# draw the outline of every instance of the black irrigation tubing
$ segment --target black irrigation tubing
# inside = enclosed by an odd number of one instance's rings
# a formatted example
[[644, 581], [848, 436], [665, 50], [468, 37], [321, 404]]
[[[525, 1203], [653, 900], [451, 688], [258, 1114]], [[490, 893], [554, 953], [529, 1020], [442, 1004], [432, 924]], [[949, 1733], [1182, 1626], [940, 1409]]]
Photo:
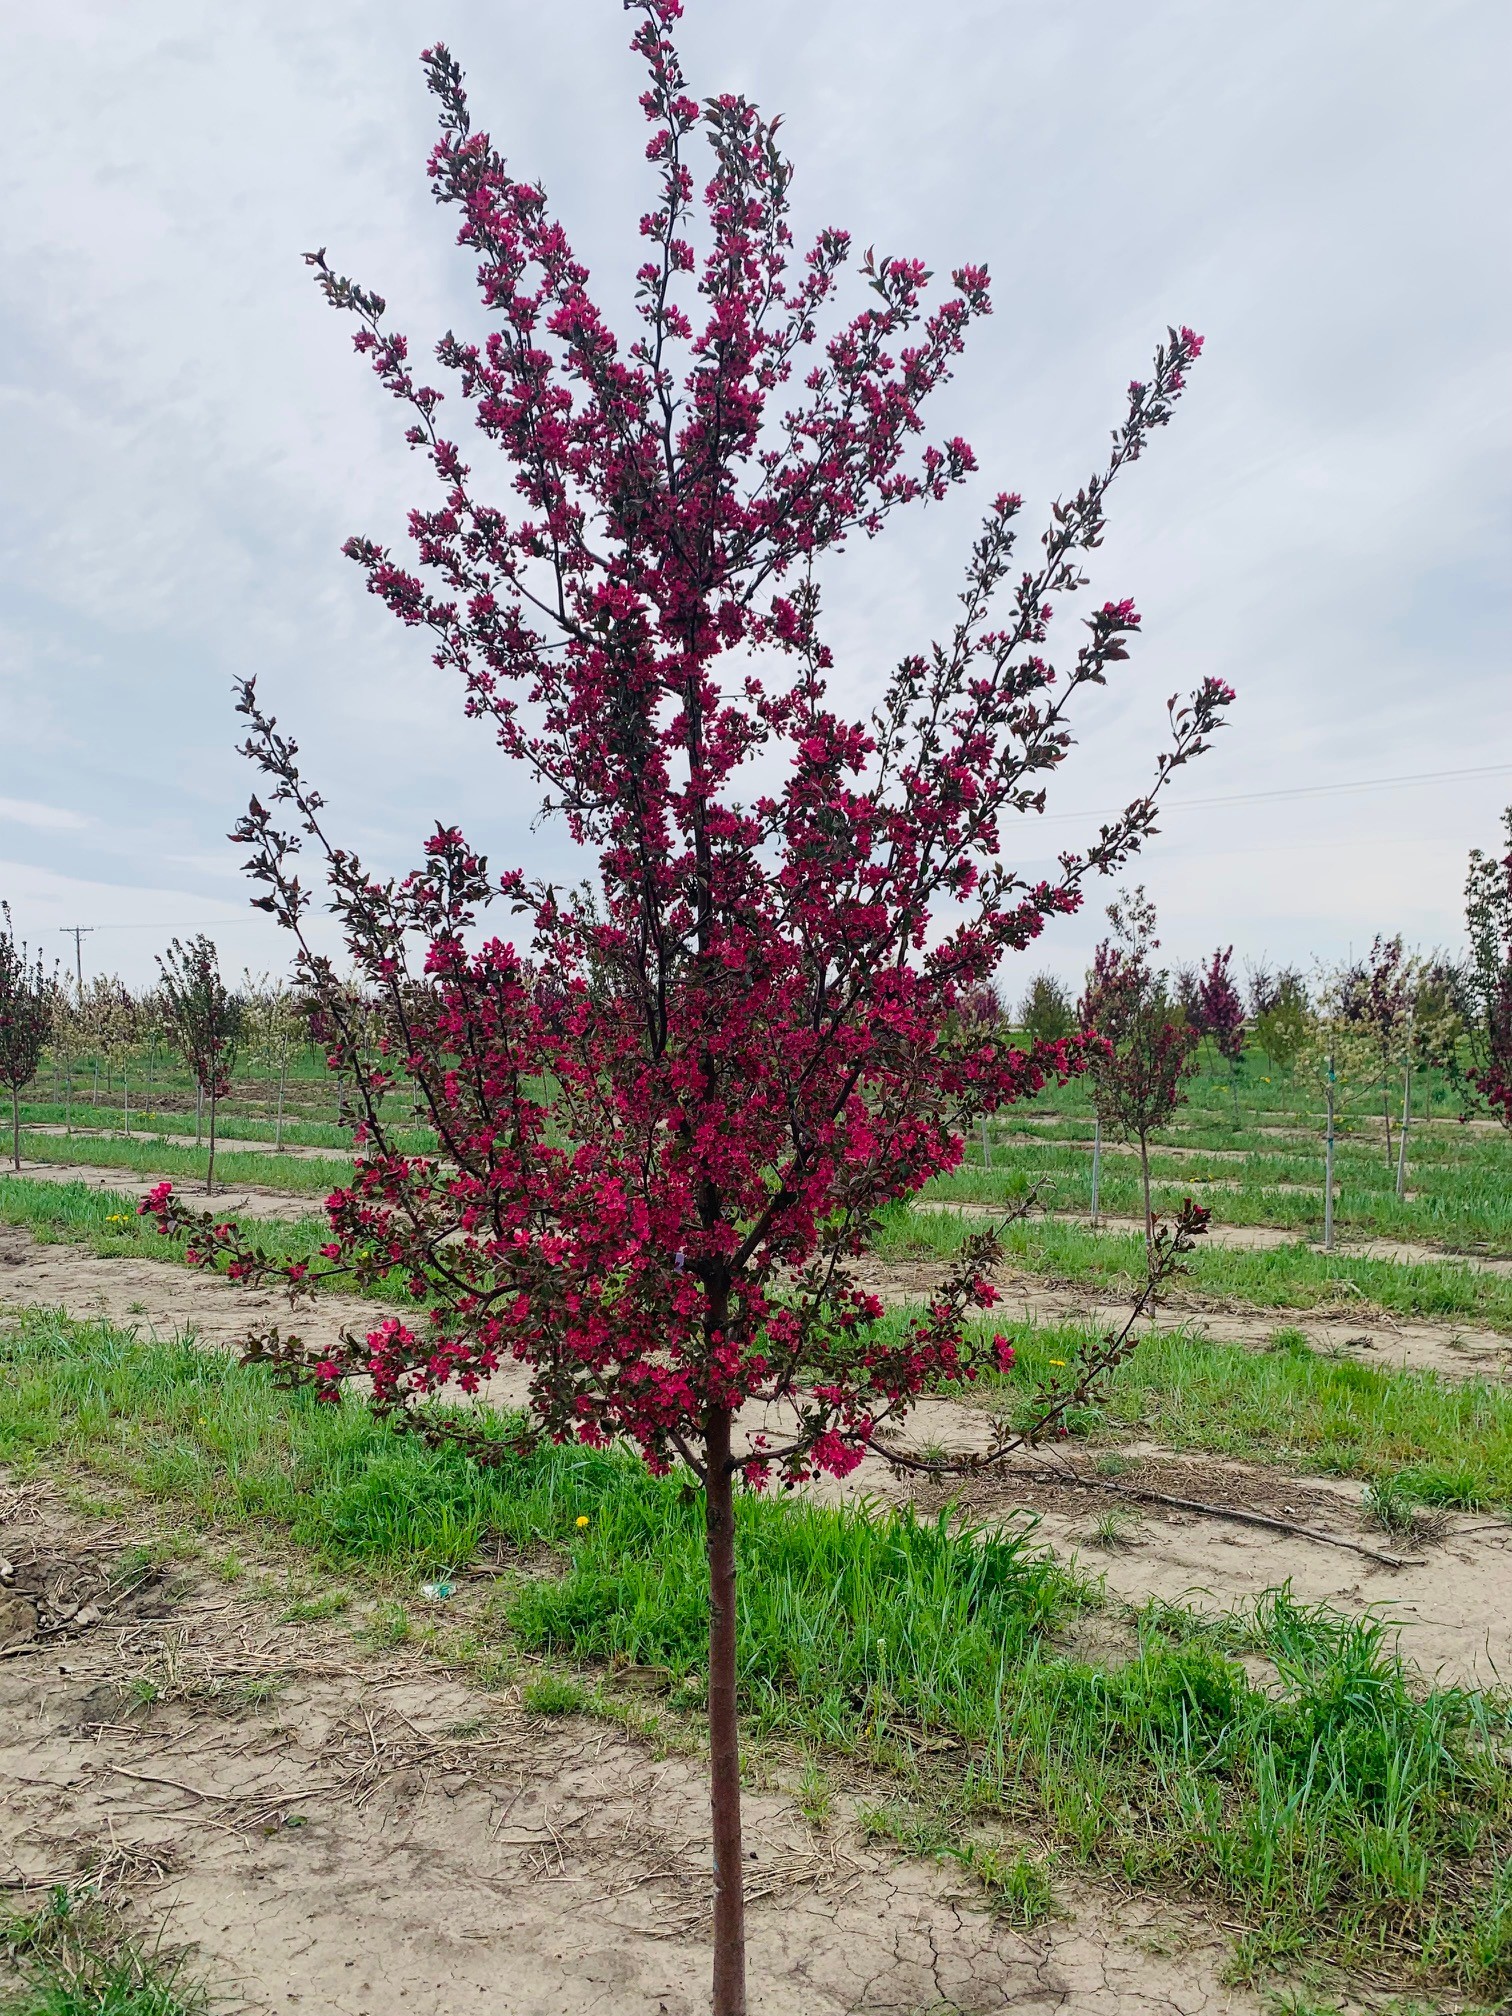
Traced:
[[1395, 1569], [1413, 1565], [1425, 1565], [1425, 1557], [1404, 1557], [1387, 1553], [1352, 1540], [1295, 1522], [1241, 1508], [1185, 1498], [1146, 1487], [1121, 1485], [1108, 1479], [1090, 1478], [1067, 1468], [1030, 1474], [1030, 1481], [1067, 1484], [1090, 1490], [1102, 1491], [1137, 1501], [1160, 1504], [1309, 1538], [1322, 1544], [1357, 1553]]

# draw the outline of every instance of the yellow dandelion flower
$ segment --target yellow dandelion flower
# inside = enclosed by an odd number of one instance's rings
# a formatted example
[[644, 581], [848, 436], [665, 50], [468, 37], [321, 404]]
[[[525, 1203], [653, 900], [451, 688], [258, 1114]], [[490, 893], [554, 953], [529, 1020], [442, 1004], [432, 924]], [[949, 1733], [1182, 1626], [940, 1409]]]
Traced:
[[588, 1515], [579, 1515], [575, 1521], [576, 1527], [580, 1530], [588, 1528], [590, 1524], [590, 1519]]
[[1048, 1360], [1050, 1366], [1063, 1369], [1066, 1365], [1067, 1361], [1056, 1358], [1052, 1358]]

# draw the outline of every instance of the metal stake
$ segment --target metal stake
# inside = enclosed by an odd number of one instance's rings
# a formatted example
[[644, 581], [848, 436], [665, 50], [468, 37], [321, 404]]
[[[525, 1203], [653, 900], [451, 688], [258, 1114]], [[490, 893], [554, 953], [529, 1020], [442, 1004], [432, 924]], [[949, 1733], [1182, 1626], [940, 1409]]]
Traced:
[[1399, 1201], [1405, 1198], [1405, 1183], [1407, 1144], [1411, 1113], [1411, 1091], [1412, 1071], [1410, 1060], [1404, 1069], [1404, 1092], [1396, 1180], [1396, 1195]]
[[1326, 1090], [1327, 1120], [1325, 1166], [1324, 1235], [1324, 1251], [1333, 1251], [1334, 1193], [1334, 1159], [1335, 1145], [1334, 1122], [1334, 1074], [1331, 1054], [1328, 1063], [1328, 1081]]

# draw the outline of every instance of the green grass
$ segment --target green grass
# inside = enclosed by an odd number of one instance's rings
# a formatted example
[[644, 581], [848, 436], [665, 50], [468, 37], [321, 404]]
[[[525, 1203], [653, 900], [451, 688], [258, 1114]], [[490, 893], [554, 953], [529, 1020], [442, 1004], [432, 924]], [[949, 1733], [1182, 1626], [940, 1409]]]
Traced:
[[[1336, 1226], [1341, 1237], [1392, 1239], [1500, 1255], [1512, 1254], [1512, 1147], [1495, 1137], [1461, 1136], [1414, 1146], [1409, 1169], [1409, 1199], [1397, 1201], [1394, 1175], [1376, 1144], [1341, 1141], [1336, 1159]], [[1323, 1165], [1321, 1141], [1297, 1148], [1252, 1135], [1241, 1150], [1223, 1142], [1224, 1152], [1176, 1156], [1157, 1147], [1150, 1158], [1155, 1208], [1169, 1213], [1187, 1193], [1210, 1203], [1220, 1222], [1270, 1226], [1321, 1239], [1323, 1228]], [[1079, 1124], [1074, 1140], [1044, 1138], [1045, 1129], [1023, 1130], [1030, 1138], [995, 1143], [990, 1170], [981, 1163], [979, 1145], [968, 1144], [969, 1159], [959, 1171], [930, 1185], [925, 1195], [994, 1204], [1025, 1180], [1049, 1179], [1057, 1210], [1090, 1210], [1091, 1146]], [[1134, 1216], [1143, 1213], [1138, 1160], [1115, 1144], [1106, 1144], [1100, 1182], [1100, 1207], [1113, 1215]], [[1172, 1133], [1167, 1144], [1202, 1146]]]
[[205, 2016], [209, 2006], [205, 1989], [190, 1975], [183, 1957], [148, 1948], [122, 1933], [119, 1924], [87, 1889], [75, 1892], [59, 1884], [40, 1908], [14, 1912], [0, 1919], [0, 1944], [11, 1967], [11, 1982], [0, 1984], [0, 2011], [5, 2016]]
[[[104, 1257], [129, 1254], [183, 1264], [183, 1240], [161, 1237], [138, 1212], [138, 1197], [77, 1182], [56, 1182], [14, 1175], [0, 1168], [0, 1222], [23, 1226], [42, 1240], [61, 1240], [85, 1244]], [[285, 1258], [311, 1258], [330, 1233], [323, 1218], [309, 1217], [260, 1221], [248, 1229], [267, 1252]], [[186, 1201], [194, 1205], [193, 1192], [185, 1192]]]
[[[23, 1127], [62, 1126], [70, 1122], [75, 1129], [96, 1128], [113, 1132], [122, 1128], [122, 1104], [95, 1104], [75, 1098], [71, 1108], [60, 1102], [22, 1099], [20, 1108]], [[353, 1129], [333, 1121], [303, 1119], [285, 1116], [282, 1132], [284, 1145], [351, 1150]], [[187, 1110], [143, 1109], [133, 1100], [131, 1115], [133, 1133], [173, 1136], [193, 1136], [197, 1133], [192, 1086], [187, 1093]], [[277, 1121], [221, 1104], [217, 1131], [226, 1138], [273, 1142], [277, 1134]], [[393, 1131], [396, 1143], [404, 1153], [434, 1152], [435, 1135], [429, 1127], [399, 1127]]]
[[[42, 1241], [78, 1243], [103, 1258], [138, 1257], [184, 1265], [184, 1242], [178, 1238], [164, 1238], [138, 1213], [136, 1196], [79, 1183], [50, 1182], [0, 1171], [0, 1222], [22, 1226]], [[324, 1218], [307, 1217], [250, 1221], [246, 1228], [253, 1241], [273, 1260], [311, 1260], [330, 1235]], [[333, 1289], [412, 1309], [415, 1305], [397, 1271], [371, 1287], [356, 1288], [345, 1276], [332, 1282]], [[197, 1202], [192, 1191], [185, 1191], [185, 1200], [193, 1208]]]
[[[1050, 1908], [1044, 1870], [1004, 1844], [1004, 1830], [1030, 1830], [1070, 1866], [1110, 1872], [1130, 1887], [1201, 1894], [1246, 1924], [1244, 1963], [1252, 1972], [1305, 1955], [1488, 1991], [1512, 1988], [1512, 1718], [1504, 1698], [1417, 1684], [1374, 1622], [1345, 1619], [1274, 1592], [1247, 1616], [1205, 1621], [1161, 1605], [1140, 1613], [1134, 1656], [1111, 1664], [1062, 1655], [1049, 1634], [1092, 1592], [1018, 1530], [991, 1537], [904, 1515], [872, 1517], [801, 1502], [745, 1498], [739, 1508], [741, 1689], [749, 1729], [822, 1753], [856, 1756], [897, 1784], [897, 1800], [948, 1829], [960, 1859], [1025, 1922]], [[580, 1667], [630, 1660], [696, 1686], [707, 1628], [699, 1499], [619, 1453], [548, 1447], [523, 1455], [504, 1446], [490, 1469], [388, 1432], [354, 1402], [323, 1408], [222, 1356], [38, 1313], [0, 1332], [0, 1458], [22, 1472], [71, 1462], [170, 1502], [205, 1527], [276, 1526], [318, 1565], [361, 1576], [459, 1567], [486, 1536], [556, 1551], [560, 1573], [506, 1580], [495, 1599], [508, 1643]], [[1235, 1654], [1261, 1651], [1279, 1676], [1269, 1690], [1252, 1684]], [[540, 1712], [564, 1712], [571, 1697], [559, 1689], [540, 1698]]]
[[[22, 1129], [22, 1157], [51, 1164], [87, 1163], [93, 1166], [175, 1178], [188, 1196], [203, 1190], [208, 1168], [208, 1149], [162, 1141], [144, 1135], [127, 1138], [49, 1134]], [[250, 1184], [298, 1195], [322, 1197], [351, 1181], [351, 1162], [250, 1152], [217, 1150], [215, 1173], [218, 1196]]]
[[[1407, 1263], [1340, 1252], [1325, 1254], [1296, 1241], [1252, 1251], [1201, 1243], [1188, 1262], [1190, 1273], [1179, 1285], [1182, 1295], [1269, 1310], [1333, 1308], [1379, 1309], [1399, 1316], [1466, 1322], [1512, 1333], [1512, 1275], [1478, 1270], [1450, 1259]], [[1005, 1247], [1014, 1265], [1050, 1281], [1092, 1288], [1118, 1298], [1132, 1297], [1144, 1278], [1143, 1233], [1093, 1229], [1067, 1220], [1039, 1219], [1012, 1226], [1005, 1236]], [[978, 1223], [971, 1214], [921, 1211], [898, 1205], [886, 1215], [874, 1249], [880, 1258], [951, 1257]]]
[[[1284, 1462], [1289, 1469], [1376, 1481], [1393, 1480], [1417, 1503], [1470, 1509], [1512, 1505], [1512, 1387], [1482, 1379], [1452, 1380], [1428, 1371], [1389, 1370], [1315, 1352], [1299, 1332], [1278, 1329], [1267, 1352], [1211, 1341], [1180, 1327], [1150, 1334], [1110, 1379], [1100, 1404], [1073, 1412], [1072, 1434], [1094, 1440], [1138, 1434], [1171, 1447]], [[1070, 1363], [1097, 1338], [1083, 1327], [1002, 1323], [1015, 1346], [1017, 1365], [1008, 1381], [985, 1375], [980, 1385], [996, 1404], [1023, 1394], [1010, 1409], [1026, 1422], [1036, 1409], [1030, 1395], [1041, 1382], [1054, 1383], [1057, 1359]]]

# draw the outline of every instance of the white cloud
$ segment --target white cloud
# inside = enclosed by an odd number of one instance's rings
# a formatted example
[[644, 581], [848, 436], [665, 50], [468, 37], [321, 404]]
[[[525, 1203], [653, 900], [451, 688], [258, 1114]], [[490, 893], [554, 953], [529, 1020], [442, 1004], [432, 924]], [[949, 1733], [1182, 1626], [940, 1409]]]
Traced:
[[76, 831], [85, 829], [92, 821], [74, 810], [8, 797], [0, 797], [0, 819], [41, 831]]

